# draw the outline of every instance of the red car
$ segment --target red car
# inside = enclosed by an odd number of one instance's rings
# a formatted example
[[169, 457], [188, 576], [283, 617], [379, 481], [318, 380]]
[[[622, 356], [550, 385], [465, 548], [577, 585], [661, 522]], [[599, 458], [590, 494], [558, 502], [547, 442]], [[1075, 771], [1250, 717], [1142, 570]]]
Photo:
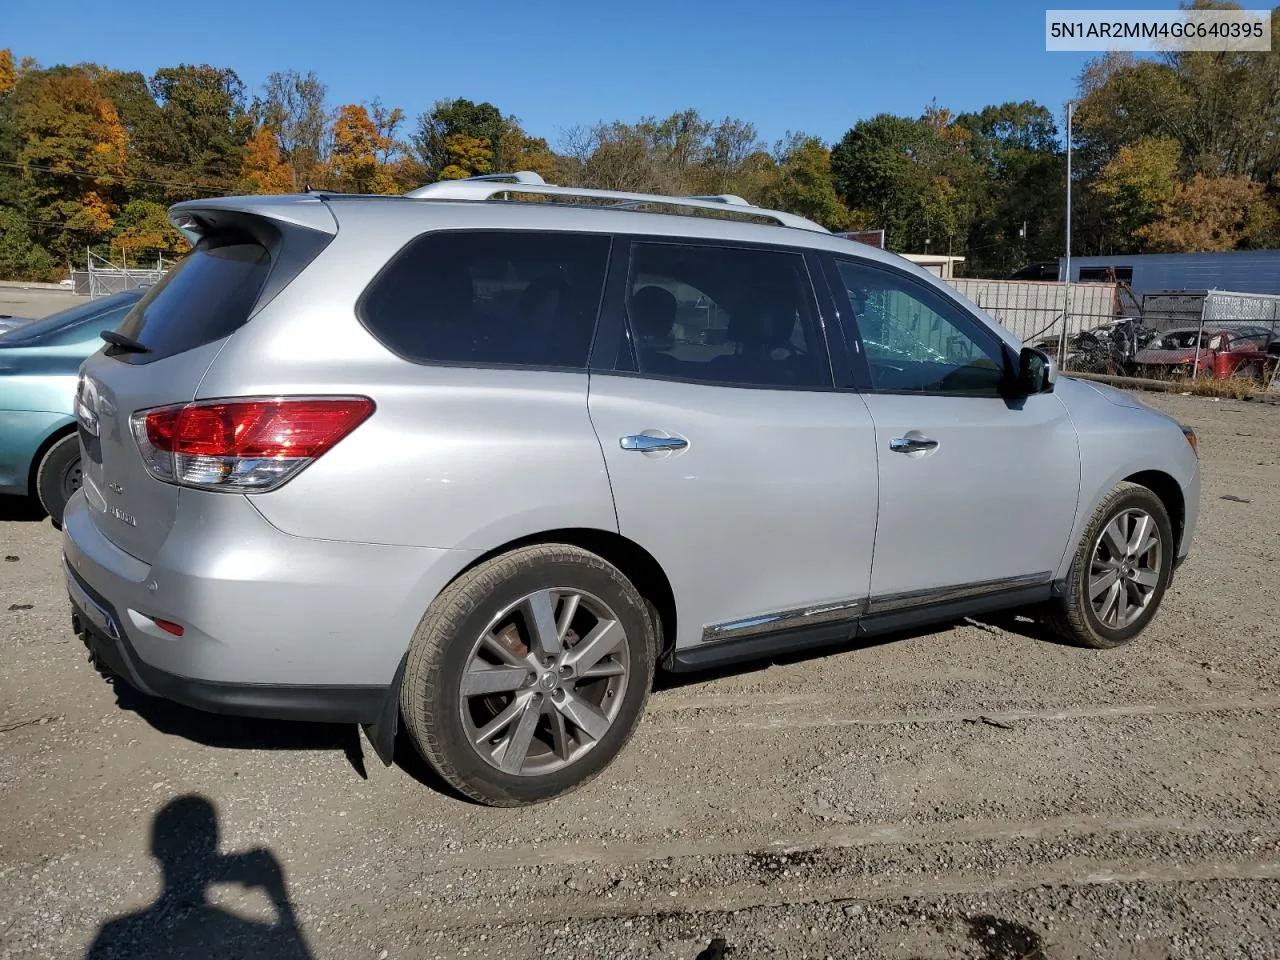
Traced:
[[1260, 379], [1268, 364], [1265, 329], [1262, 340], [1251, 330], [1205, 330], [1201, 332], [1197, 326], [1166, 331], [1135, 355], [1134, 364], [1138, 375], [1159, 377], [1190, 376], [1197, 363], [1197, 341], [1199, 341], [1198, 360], [1199, 376], [1222, 378], [1242, 376]]

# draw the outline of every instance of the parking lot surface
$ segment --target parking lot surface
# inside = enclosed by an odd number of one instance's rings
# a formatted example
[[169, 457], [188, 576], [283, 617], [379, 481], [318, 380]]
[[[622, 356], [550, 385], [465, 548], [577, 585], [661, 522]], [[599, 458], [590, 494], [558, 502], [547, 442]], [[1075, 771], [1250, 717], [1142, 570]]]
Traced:
[[17, 286], [0, 285], [0, 315], [10, 315], [35, 318], [39, 318], [81, 303], [87, 302], [87, 298], [79, 296], [69, 291], [38, 288], [24, 288]]
[[1170, 411], [1199, 431], [1205, 481], [1197, 540], [1150, 630], [1127, 648], [1099, 653], [1058, 645], [1026, 621], [975, 621], [708, 676], [662, 677], [632, 743], [600, 778], [570, 796], [526, 809], [484, 809], [447, 794], [402, 744], [402, 762], [383, 768], [354, 730], [221, 718], [147, 700], [99, 678], [73, 635], [58, 571], [59, 538], [48, 522], [8, 503], [0, 517], [0, 958], [145, 956], [175, 938], [191, 957], [885, 957], [893, 958], [1274, 957], [1280, 954], [1280, 494], [1280, 408], [1258, 404], [1142, 394], [1143, 402]]

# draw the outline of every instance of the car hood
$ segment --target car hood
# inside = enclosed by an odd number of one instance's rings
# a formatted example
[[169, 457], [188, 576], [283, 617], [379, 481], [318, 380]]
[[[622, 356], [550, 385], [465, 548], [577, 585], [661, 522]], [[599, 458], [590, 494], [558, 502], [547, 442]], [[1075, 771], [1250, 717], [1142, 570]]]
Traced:
[[1069, 384], [1068, 391], [1092, 391], [1116, 406], [1134, 409], [1151, 409], [1133, 396], [1110, 386], [1099, 382], [1060, 375], [1057, 382], [1057, 389], [1061, 389], [1062, 385]]

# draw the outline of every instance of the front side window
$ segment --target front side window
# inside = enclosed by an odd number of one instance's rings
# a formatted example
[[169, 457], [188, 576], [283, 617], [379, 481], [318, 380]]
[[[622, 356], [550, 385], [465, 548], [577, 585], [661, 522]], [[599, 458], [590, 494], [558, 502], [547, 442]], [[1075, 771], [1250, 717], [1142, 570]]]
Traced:
[[639, 242], [633, 245], [627, 292], [626, 311], [635, 365], [640, 373], [705, 383], [776, 388], [818, 388], [828, 385], [824, 356], [818, 333], [808, 272], [802, 254], [739, 247]]
[[423, 235], [410, 242], [375, 279], [360, 301], [359, 315], [366, 328], [394, 353], [414, 362], [585, 368], [600, 302], [611, 241], [607, 235], [525, 231], [442, 231]]
[[872, 389], [888, 391], [993, 396], [998, 395], [1005, 376], [1003, 353], [998, 338], [937, 292], [899, 273], [861, 262], [837, 260], [837, 270], [849, 298], [869, 370]]

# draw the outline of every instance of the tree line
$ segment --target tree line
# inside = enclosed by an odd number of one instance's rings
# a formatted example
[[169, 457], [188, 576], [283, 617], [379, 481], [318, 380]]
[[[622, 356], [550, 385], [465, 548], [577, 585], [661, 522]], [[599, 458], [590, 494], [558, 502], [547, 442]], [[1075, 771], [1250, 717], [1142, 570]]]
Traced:
[[[554, 183], [681, 195], [733, 193], [754, 203], [807, 216], [834, 230], [883, 228], [891, 251], [963, 254], [969, 276], [1004, 276], [1033, 261], [1054, 260], [1062, 254], [1066, 157], [1059, 114], [1034, 101], [1013, 101], [959, 114], [932, 103], [916, 117], [883, 113], [856, 122], [834, 145], [800, 132], [768, 145], [751, 122], [739, 118], [707, 119], [692, 109], [631, 122], [601, 122], [562, 130], [554, 147], [492, 103], [443, 98], [411, 122], [402, 109], [374, 102], [331, 106], [325, 84], [313, 73], [276, 72], [252, 94], [232, 68], [182, 64], [145, 75], [91, 64], [43, 66], [0, 49], [0, 278], [56, 279], [83, 262], [86, 248], [133, 262], [180, 254], [186, 243], [166, 222], [167, 205], [198, 196], [300, 192], [308, 187], [356, 193], [399, 193], [428, 182], [504, 170], [533, 170]], [[1073, 129], [1073, 255], [1280, 247], [1280, 18], [1276, 17], [1272, 53], [1174, 53], [1154, 59], [1114, 53], [1092, 60], [1080, 75]]]

